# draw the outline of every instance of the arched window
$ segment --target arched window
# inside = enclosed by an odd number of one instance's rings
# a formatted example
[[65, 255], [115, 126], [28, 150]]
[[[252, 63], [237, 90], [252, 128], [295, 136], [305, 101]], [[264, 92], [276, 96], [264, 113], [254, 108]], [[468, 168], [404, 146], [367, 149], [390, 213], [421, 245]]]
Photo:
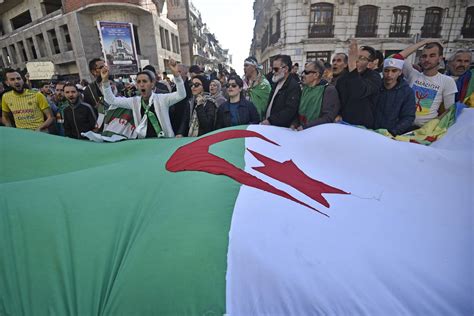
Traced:
[[334, 5], [329, 3], [316, 3], [311, 5], [310, 17], [309, 34], [309, 38], [320, 37], [333, 37], [333, 33], [334, 27], [333, 23]]
[[391, 37], [409, 37], [410, 25], [411, 12], [411, 8], [406, 6], [398, 6], [393, 8], [393, 12], [389, 35]]
[[367, 5], [359, 7], [358, 23], [356, 29], [356, 37], [376, 37], [377, 25], [378, 7], [371, 5]]
[[442, 12], [443, 12], [442, 8], [436, 7], [430, 7], [426, 9], [426, 12], [423, 27], [421, 28], [422, 34], [421, 32], [421, 37], [426, 38], [436, 38], [440, 37], [442, 17]]
[[467, 8], [466, 14], [461, 32], [464, 38], [474, 38], [474, 7], [472, 6]]

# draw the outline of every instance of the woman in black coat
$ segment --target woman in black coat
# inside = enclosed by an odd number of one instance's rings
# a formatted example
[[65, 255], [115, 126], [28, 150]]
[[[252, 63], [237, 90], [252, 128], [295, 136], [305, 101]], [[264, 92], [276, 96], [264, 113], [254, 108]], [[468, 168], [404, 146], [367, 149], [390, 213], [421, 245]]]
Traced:
[[214, 130], [215, 129], [216, 115], [217, 107], [209, 93], [209, 81], [202, 75], [194, 76], [191, 82], [191, 89], [193, 96], [189, 102], [189, 106], [186, 107], [181, 125], [176, 136], [177, 137], [181, 137], [185, 136], [192, 137], [200, 136]]
[[242, 95], [242, 91], [243, 83], [242, 79], [237, 76], [232, 76], [228, 79], [227, 88], [227, 92], [229, 96], [229, 100], [223, 104], [218, 108], [217, 115], [216, 129], [238, 125], [255, 124], [259, 124], [259, 115], [255, 106], [252, 102], [246, 100]]

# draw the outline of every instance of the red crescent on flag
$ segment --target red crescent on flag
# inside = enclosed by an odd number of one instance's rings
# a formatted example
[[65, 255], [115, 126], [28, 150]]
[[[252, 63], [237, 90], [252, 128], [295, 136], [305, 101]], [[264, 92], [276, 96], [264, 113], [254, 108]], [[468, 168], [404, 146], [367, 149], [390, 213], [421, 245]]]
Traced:
[[[275, 194], [300, 204], [313, 210], [321, 214], [329, 217], [326, 213], [322, 212], [311, 206], [297, 199], [285, 192], [254, 176], [235, 166], [222, 158], [210, 153], [209, 149], [211, 145], [227, 140], [240, 138], [255, 137], [275, 145], [280, 146], [257, 132], [245, 130], [229, 130], [203, 137], [193, 142], [178, 148], [166, 163], [166, 169], [171, 172], [190, 171], [198, 171], [227, 176], [242, 184]], [[326, 193], [349, 194], [343, 191], [316, 180], [309, 177], [294, 164], [291, 160], [280, 163], [254, 151], [248, 149], [251, 154], [264, 165], [260, 167], [253, 167], [253, 169], [279, 181], [289, 185], [300, 191], [326, 207], [330, 207], [329, 203], [321, 194]]]

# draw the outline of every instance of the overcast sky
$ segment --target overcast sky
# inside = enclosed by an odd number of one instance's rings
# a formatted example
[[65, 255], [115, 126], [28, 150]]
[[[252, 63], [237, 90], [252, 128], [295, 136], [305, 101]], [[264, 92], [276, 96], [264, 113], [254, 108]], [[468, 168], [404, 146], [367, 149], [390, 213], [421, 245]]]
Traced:
[[248, 56], [253, 33], [254, 22], [253, 17], [253, 4], [254, 0], [191, 0], [200, 12], [204, 23], [206, 23], [211, 33], [214, 33], [222, 48], [229, 49], [229, 54], [231, 54], [233, 59], [233, 67], [239, 75], [243, 75], [243, 61]]

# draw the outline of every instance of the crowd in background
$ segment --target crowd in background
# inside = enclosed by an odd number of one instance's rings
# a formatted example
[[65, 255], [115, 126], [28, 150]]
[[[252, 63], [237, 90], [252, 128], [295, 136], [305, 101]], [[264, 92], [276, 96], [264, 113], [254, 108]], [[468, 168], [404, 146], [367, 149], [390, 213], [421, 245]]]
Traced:
[[[113, 80], [103, 59], [95, 58], [88, 63], [92, 81], [46, 83], [34, 90], [28, 76], [22, 77], [19, 72], [10, 69], [5, 72], [4, 86], [0, 86], [3, 125], [51, 133], [57, 135], [98, 141], [161, 137], [196, 137], [224, 127], [251, 124], [274, 125], [299, 131], [325, 123], [342, 122], [371, 129], [384, 129], [394, 136], [406, 133], [421, 127], [457, 102], [474, 107], [473, 93], [474, 85], [471, 51], [467, 49], [457, 51], [448, 60], [446, 73], [440, 73], [440, 65], [443, 61], [443, 47], [440, 42], [425, 40], [408, 47], [397, 54], [384, 58], [382, 53], [369, 46], [362, 46], [352, 39], [347, 52], [334, 54], [331, 64], [317, 60], [306, 63], [301, 72], [298, 64], [293, 64], [289, 55], [279, 55], [272, 58], [272, 70], [265, 75], [256, 57], [248, 57], [244, 63], [244, 74], [241, 78], [234, 72], [229, 73], [221, 69], [217, 72], [206, 73], [198, 64], [189, 67], [170, 61], [171, 77], [166, 73], [159, 74], [151, 64], [145, 67], [133, 78], [122, 78]], [[422, 47], [418, 65], [413, 65], [405, 59]]]

